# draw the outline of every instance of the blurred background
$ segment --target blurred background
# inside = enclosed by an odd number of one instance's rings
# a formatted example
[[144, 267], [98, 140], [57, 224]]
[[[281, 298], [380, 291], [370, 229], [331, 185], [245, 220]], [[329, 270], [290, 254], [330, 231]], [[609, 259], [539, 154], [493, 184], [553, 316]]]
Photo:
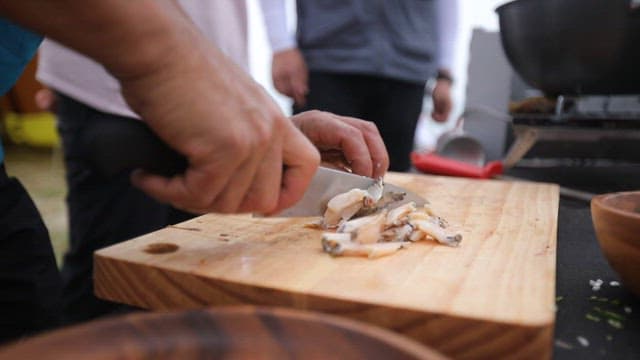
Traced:
[[[499, 31], [499, 21], [495, 8], [509, 1], [501, 0], [460, 0], [458, 28], [454, 55], [453, 84], [454, 110], [447, 122], [437, 123], [431, 119], [431, 97], [426, 93], [422, 114], [417, 129], [414, 148], [422, 153], [435, 150], [443, 134], [453, 131], [464, 120], [464, 131], [480, 143], [486, 161], [502, 159], [514, 137], [511, 127], [510, 106], [522, 99], [543, 98], [541, 92], [526, 84], [515, 73], [504, 53]], [[55, 117], [51, 113], [40, 110], [34, 97], [41, 86], [35, 79], [36, 61], [34, 60], [12, 91], [1, 99], [0, 132], [6, 147], [6, 160], [8, 172], [20, 179], [31, 193], [47, 224], [59, 259], [67, 244], [67, 218], [64, 202], [65, 186], [59, 139], [55, 127]], [[561, 166], [565, 169], [577, 164], [608, 164], [604, 157], [640, 161], [640, 151], [634, 151], [635, 138], [617, 139], [609, 145], [601, 139], [601, 132], [577, 131], [572, 128], [561, 134], [555, 130], [568, 124], [575, 127], [575, 122], [551, 122], [555, 127], [539, 127], [540, 123], [548, 124], [551, 117], [545, 115], [541, 118], [527, 113], [519, 119], [522, 127], [549, 135], [552, 145], [533, 147], [520, 165], [538, 167]], [[291, 112], [291, 101], [276, 92], [271, 81], [271, 52], [258, 0], [246, 0], [248, 8], [249, 67], [252, 75], [275, 99], [286, 114]], [[584, 176], [584, 168], [580, 168], [576, 176], [570, 176], [572, 185], [590, 187], [586, 182], [600, 177], [610, 183], [611, 172], [596, 171], [588, 176]], [[639, 96], [613, 98], [624, 107], [623, 115], [631, 107], [636, 115], [640, 110]], [[610, 99], [595, 96], [576, 103], [589, 111], [600, 102], [606, 104], [607, 112], [612, 109]], [[286, 0], [291, 20], [290, 29], [295, 27], [295, 0]], [[547, 105], [552, 113], [557, 106], [556, 99], [550, 104], [534, 104], [536, 110]], [[608, 129], [615, 124], [607, 120], [596, 125]], [[553, 178], [545, 175], [538, 180], [556, 182]], [[566, 134], [579, 134], [584, 137], [573, 139]]]

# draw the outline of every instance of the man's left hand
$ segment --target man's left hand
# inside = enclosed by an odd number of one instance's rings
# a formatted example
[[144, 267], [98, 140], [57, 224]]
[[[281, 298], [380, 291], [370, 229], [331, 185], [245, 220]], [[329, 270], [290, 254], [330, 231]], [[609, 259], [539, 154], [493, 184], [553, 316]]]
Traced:
[[357, 174], [374, 178], [382, 177], [387, 171], [389, 164], [389, 158], [385, 145], [375, 124], [371, 122], [349, 117], [335, 115], [331, 113], [314, 110], [297, 114], [291, 118], [294, 123], [320, 151], [323, 162], [329, 162], [340, 167], [347, 167], [352, 171]]

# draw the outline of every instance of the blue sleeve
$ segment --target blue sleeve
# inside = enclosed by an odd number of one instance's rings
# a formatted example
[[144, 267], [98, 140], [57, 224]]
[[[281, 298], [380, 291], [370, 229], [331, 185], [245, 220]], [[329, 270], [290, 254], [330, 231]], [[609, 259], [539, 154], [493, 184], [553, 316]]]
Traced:
[[0, 94], [3, 94], [10, 89], [22, 73], [24, 68], [34, 55], [42, 40], [42, 36], [35, 34], [16, 25], [3, 18], [0, 18]]
[[[0, 95], [2, 95], [10, 89], [22, 73], [25, 67], [34, 55], [42, 40], [42, 36], [36, 34], [26, 30], [14, 24], [3, 18], [0, 18]], [[3, 164], [4, 156], [0, 142], [0, 164]]]

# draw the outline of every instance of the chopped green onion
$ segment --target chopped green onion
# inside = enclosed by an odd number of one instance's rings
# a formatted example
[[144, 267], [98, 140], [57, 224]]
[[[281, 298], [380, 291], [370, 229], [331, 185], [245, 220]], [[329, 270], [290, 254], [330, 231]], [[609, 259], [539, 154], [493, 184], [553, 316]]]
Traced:
[[569, 350], [573, 349], [573, 346], [570, 344], [564, 341], [560, 340], [555, 340], [555, 343], [556, 347], [564, 349]]
[[625, 317], [615, 312], [607, 310], [602, 311], [603, 316], [604, 315], [615, 320], [622, 321], [626, 320]]
[[557, 296], [556, 298], [556, 302], [559, 302], [563, 300], [565, 298], [562, 296]]
[[585, 316], [587, 320], [593, 321], [595, 322], [599, 322], [601, 321], [600, 317], [598, 317], [590, 313], [587, 313]]
[[613, 337], [614, 336], [608, 335], [606, 335], [606, 340], [608, 341], [612, 341]]
[[605, 297], [601, 297], [593, 296], [593, 295], [589, 297], [589, 300], [593, 301], [602, 302], [608, 302], [609, 300], [609, 299]]
[[613, 319], [608, 319], [607, 322], [609, 325], [617, 329], [622, 329], [623, 327], [622, 323], [620, 321]]

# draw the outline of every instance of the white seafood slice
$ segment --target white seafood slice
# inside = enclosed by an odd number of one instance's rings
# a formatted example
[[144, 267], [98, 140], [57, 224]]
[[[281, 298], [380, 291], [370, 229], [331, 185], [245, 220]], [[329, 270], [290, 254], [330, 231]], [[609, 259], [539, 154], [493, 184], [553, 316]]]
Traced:
[[387, 215], [386, 211], [384, 211], [371, 217], [370, 221], [364, 223], [351, 232], [353, 241], [357, 243], [364, 244], [370, 244], [375, 243], [382, 240], [382, 233], [384, 230], [386, 217]]
[[386, 223], [386, 227], [399, 226], [405, 224], [408, 220], [409, 213], [416, 211], [416, 207], [414, 202], [410, 202], [400, 206], [396, 208], [389, 211], [387, 216]]
[[461, 243], [462, 238], [461, 234], [448, 234], [445, 229], [432, 220], [438, 218], [433, 218], [430, 220], [419, 220], [412, 218], [409, 223], [417, 229], [432, 237], [437, 241], [444, 244], [451, 246], [456, 247]]
[[322, 242], [324, 251], [327, 252], [333, 256], [366, 256], [370, 258], [376, 258], [392, 254], [401, 249], [407, 247], [408, 243], [394, 242], [367, 244], [360, 244], [352, 242], [348, 240], [331, 240], [324, 236], [323, 237]]
[[366, 190], [360, 189], [353, 189], [345, 193], [339, 194], [328, 201], [327, 206], [327, 210], [325, 211], [323, 220], [326, 227], [336, 227], [341, 221], [345, 221], [349, 219], [359, 211], [364, 205], [364, 199], [370, 195]]
[[426, 238], [426, 233], [418, 229], [411, 228], [414, 230], [408, 236], [409, 241], [414, 242], [420, 241]]
[[400, 226], [396, 226], [389, 228], [382, 233], [382, 241], [388, 242], [397, 241], [401, 242], [406, 241], [410, 241], [410, 236], [414, 230], [412, 226], [407, 224]]

